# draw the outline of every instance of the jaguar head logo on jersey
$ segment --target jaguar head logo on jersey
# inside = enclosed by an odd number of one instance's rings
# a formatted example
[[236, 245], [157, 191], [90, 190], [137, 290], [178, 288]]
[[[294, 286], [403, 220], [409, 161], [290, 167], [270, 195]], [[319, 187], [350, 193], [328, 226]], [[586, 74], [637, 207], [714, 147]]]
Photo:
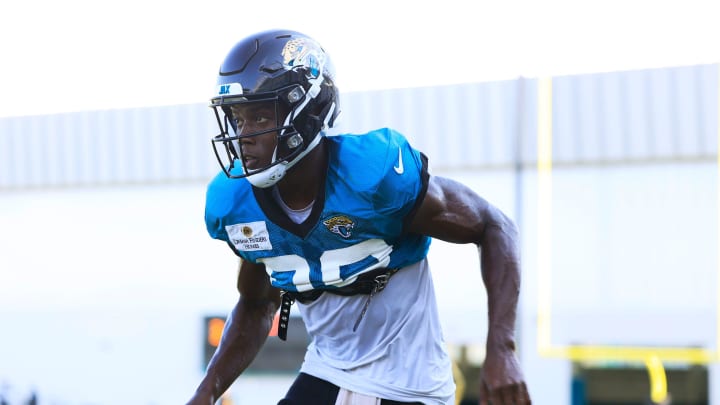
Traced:
[[354, 221], [353, 221], [348, 217], [344, 215], [337, 215], [324, 220], [323, 223], [329, 231], [347, 239], [352, 235], [352, 231], [355, 225]]

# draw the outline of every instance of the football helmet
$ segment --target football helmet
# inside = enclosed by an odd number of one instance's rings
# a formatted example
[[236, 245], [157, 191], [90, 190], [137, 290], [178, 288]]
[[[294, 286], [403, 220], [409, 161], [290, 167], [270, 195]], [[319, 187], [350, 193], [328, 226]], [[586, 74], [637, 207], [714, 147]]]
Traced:
[[[225, 174], [231, 178], [246, 178], [255, 186], [263, 188], [270, 187], [279, 181], [287, 171], [320, 143], [326, 128], [332, 128], [339, 113], [339, 93], [335, 83], [335, 71], [329, 56], [315, 40], [301, 33], [287, 30], [272, 30], [255, 34], [240, 41], [231, 50], [220, 67], [215, 94], [211, 99], [210, 106], [214, 112], [221, 132], [211, 140], [217, 160]], [[246, 133], [238, 125], [230, 108], [239, 104], [264, 103], [274, 103], [276, 121], [272, 129]], [[242, 145], [244, 139], [272, 132], [276, 134], [275, 149], [270, 163], [261, 167], [247, 167]]]

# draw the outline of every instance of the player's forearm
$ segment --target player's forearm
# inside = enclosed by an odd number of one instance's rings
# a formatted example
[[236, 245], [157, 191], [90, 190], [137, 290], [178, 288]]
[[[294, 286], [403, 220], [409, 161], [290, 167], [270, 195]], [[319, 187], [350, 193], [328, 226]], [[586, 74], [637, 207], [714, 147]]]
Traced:
[[226, 321], [226, 325], [219, 345], [209, 364], [204, 378], [197, 390], [212, 395], [213, 400], [217, 400], [252, 362], [267, 338], [272, 323], [272, 319], [277, 308], [275, 303], [269, 300], [257, 303], [248, 303], [241, 298]]
[[480, 244], [482, 273], [488, 296], [488, 317], [489, 323], [487, 344], [488, 348], [496, 348], [503, 347], [514, 350], [515, 346], [514, 337], [516, 315], [520, 286], [520, 274], [519, 241], [517, 229], [514, 224], [503, 214], [495, 209], [490, 216], [491, 218], [486, 227]]

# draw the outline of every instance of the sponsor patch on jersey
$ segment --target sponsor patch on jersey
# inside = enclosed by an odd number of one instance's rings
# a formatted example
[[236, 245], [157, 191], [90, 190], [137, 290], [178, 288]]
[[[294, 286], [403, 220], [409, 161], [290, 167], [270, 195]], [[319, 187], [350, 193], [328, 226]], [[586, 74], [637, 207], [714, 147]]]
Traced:
[[323, 221], [323, 223], [327, 229], [331, 232], [336, 234], [344, 238], [349, 238], [352, 234], [353, 229], [356, 224], [350, 218], [344, 215], [336, 215]]
[[226, 226], [226, 231], [231, 242], [238, 251], [247, 251], [272, 250], [272, 245], [270, 241], [266, 223], [263, 221], [258, 221], [254, 222], [235, 224]]

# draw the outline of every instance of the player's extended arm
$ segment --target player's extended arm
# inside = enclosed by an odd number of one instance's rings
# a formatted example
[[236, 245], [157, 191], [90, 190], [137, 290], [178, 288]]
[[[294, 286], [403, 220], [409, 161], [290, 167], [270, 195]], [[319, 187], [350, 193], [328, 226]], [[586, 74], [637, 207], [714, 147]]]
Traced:
[[508, 405], [523, 405], [530, 404], [529, 394], [515, 352], [515, 342], [514, 338], [516, 313], [520, 288], [520, 264], [517, 229], [513, 222], [497, 208], [493, 206], [466, 186], [453, 180], [440, 177], [431, 177], [427, 193], [410, 227], [411, 232], [419, 233], [453, 243], [476, 243], [481, 251], [481, 270], [488, 297], [488, 329], [486, 357], [481, 375], [481, 404]]
[[242, 261], [239, 272], [237, 285], [240, 296], [236, 305], [227, 319], [221, 340], [207, 368], [205, 376], [188, 405], [213, 405], [234, 381], [250, 364], [266, 340], [272, 324], [273, 317], [279, 306], [280, 300], [279, 290], [271, 286], [268, 275], [266, 274], [264, 266]]

